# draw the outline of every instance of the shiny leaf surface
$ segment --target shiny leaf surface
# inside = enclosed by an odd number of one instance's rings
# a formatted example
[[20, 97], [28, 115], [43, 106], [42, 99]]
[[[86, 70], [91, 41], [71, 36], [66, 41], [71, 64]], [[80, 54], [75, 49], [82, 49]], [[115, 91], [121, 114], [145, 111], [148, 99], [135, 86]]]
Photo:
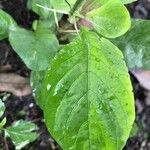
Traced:
[[45, 30], [41, 30], [34, 32], [33, 32], [17, 27], [13, 28], [11, 28], [9, 36], [9, 40], [11, 44], [11, 45], [16, 52], [22, 59], [28, 67], [29, 68], [32, 70], [45, 70], [48, 66], [51, 61], [55, 55], [56, 51], [58, 47], [58, 42], [56, 36], [49, 31]]
[[130, 30], [124, 35], [114, 40], [114, 44], [118, 45], [119, 48], [123, 51], [125, 58], [125, 59], [127, 63], [129, 68], [139, 68], [150, 69], [150, 21], [142, 20], [133, 20], [132, 22], [132, 26]]
[[92, 11], [87, 14], [87, 19], [89, 19], [93, 25], [95, 30], [102, 35], [109, 38], [114, 38], [119, 36], [125, 33], [130, 27], [131, 22], [130, 20], [130, 16], [128, 12], [128, 11], [124, 5], [119, 2], [115, 0], [111, 0], [101, 7], [97, 9], [92, 10]]
[[64, 47], [55, 58], [47, 72], [43, 80], [43, 86], [40, 97], [38, 102], [43, 110], [46, 124], [52, 136], [54, 137], [64, 150], [95, 150], [99, 149], [104, 150], [120, 150], [124, 145], [129, 135], [134, 119], [134, 103], [131, 84], [127, 68], [123, 60], [123, 56], [119, 49], [109, 41], [103, 38], [100, 39], [96, 34], [92, 32], [82, 31], [81, 35], [72, 43]]

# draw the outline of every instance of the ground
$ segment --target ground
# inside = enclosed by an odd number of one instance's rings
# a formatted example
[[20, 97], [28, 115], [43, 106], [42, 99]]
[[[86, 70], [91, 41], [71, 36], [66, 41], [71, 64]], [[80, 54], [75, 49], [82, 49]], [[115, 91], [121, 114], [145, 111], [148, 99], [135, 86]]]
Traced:
[[[18, 97], [11, 94], [6, 102], [5, 101], [6, 109], [5, 114], [7, 118], [6, 126], [10, 125], [15, 121], [21, 119], [25, 119], [33, 122], [38, 125], [39, 129], [38, 132], [40, 135], [38, 139], [25, 147], [24, 150], [60, 150], [60, 149], [56, 142], [52, 138], [48, 132], [46, 127], [43, 121], [43, 113], [41, 109], [37, 106], [32, 95], [27, 96], [23, 97]], [[135, 77], [130, 72], [132, 82], [134, 89], [136, 108], [136, 123], [138, 127], [138, 130], [135, 135], [130, 138], [127, 142], [126, 147], [125, 145], [124, 150], [150, 150], [150, 101], [150, 97], [149, 99], [150, 92], [141, 87], [141, 86]], [[13, 50], [9, 44], [8, 40], [0, 41], [0, 73], [4, 71], [18, 74], [24, 77], [30, 78], [30, 71], [21, 60]], [[39, 17], [31, 11], [27, 10], [26, 5], [26, 0], [0, 0], [0, 7], [13, 16], [17, 23], [25, 28], [30, 29], [32, 25], [32, 21]], [[127, 6], [130, 12], [131, 16], [135, 18], [150, 19], [150, 2], [147, 0], [139, 0], [139, 1]], [[2, 132], [0, 135], [0, 149], [5, 150], [14, 150], [15, 148], [13, 144], [9, 138], [5, 139]], [[7, 94], [0, 91], [0, 98]], [[8, 70], [1, 70], [2, 66], [8, 67]]]

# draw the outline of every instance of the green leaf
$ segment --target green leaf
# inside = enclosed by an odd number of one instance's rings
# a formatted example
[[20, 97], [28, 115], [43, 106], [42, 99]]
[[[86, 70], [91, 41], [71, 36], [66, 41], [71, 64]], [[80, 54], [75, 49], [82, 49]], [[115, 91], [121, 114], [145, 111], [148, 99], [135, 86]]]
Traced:
[[76, 0], [76, 1], [72, 8], [71, 9], [70, 14], [73, 15], [75, 14], [73, 13], [75, 13], [80, 9], [78, 8], [82, 7], [85, 1], [86, 0]]
[[41, 7], [37, 6], [37, 4], [44, 6], [43, 7], [52, 8], [51, 0], [32, 0], [32, 10], [40, 16], [46, 18], [53, 17], [53, 13], [46, 9], [41, 8]]
[[37, 71], [41, 70], [45, 70], [48, 66], [51, 61], [55, 55], [56, 51], [58, 47], [58, 42], [55, 35], [46, 30], [37, 30], [35, 33], [18, 27], [14, 27], [16, 28], [11, 28], [9, 36], [9, 40], [11, 44], [11, 45], [15, 51], [22, 59], [28, 67], [29, 68], [32, 70], [36, 70]]
[[42, 29], [46, 30], [45, 29], [52, 31], [50, 32], [54, 32], [56, 28], [56, 25], [55, 20], [51, 19], [53, 20], [45, 19], [43, 20], [34, 20], [33, 25], [32, 23], [32, 27], [35, 31], [38, 30], [44, 30]]
[[15, 25], [16, 24], [12, 17], [2, 10], [0, 8], [0, 40], [4, 39], [8, 37], [9, 28], [11, 25]]
[[73, 0], [51, 0], [51, 2], [53, 6], [54, 9], [59, 10], [60, 10], [64, 11], [69, 12], [75, 3], [77, 1]]
[[150, 69], [150, 49], [149, 51], [150, 45], [150, 21], [144, 20], [133, 20], [132, 22], [132, 26], [130, 30], [124, 35], [114, 40], [114, 44], [118, 45], [121, 50], [123, 51], [125, 58], [125, 59], [127, 63], [129, 68], [139, 68]]
[[37, 130], [37, 126], [34, 124], [33, 123], [21, 120], [16, 122], [12, 125], [13, 126], [6, 128], [8, 129], [5, 129], [6, 136], [9, 136], [15, 145], [16, 147], [16, 149], [20, 149], [23, 148], [23, 147], [31, 142], [33, 142], [38, 136], [39, 135], [35, 132], [31, 132]]
[[130, 27], [131, 22], [130, 20], [130, 16], [128, 11], [124, 5], [119, 2], [118, 2], [115, 0], [111, 0], [101, 7], [97, 9], [92, 10], [92, 11], [87, 14], [87, 19], [89, 19], [92, 23], [96, 31], [102, 35], [109, 38], [114, 38], [119, 36], [125, 33]]
[[3, 102], [2, 102], [0, 98], [0, 118], [2, 116], [5, 110], [5, 106]]
[[43, 71], [32, 71], [31, 74], [31, 79], [30, 80], [31, 86], [33, 90], [33, 95], [37, 101], [37, 104], [38, 102], [42, 88], [42, 81], [44, 77], [45, 72]]
[[129, 135], [134, 119], [134, 102], [131, 83], [127, 68], [123, 59], [123, 56], [119, 49], [109, 41], [103, 38], [100, 39], [96, 34], [92, 32], [82, 31], [81, 36], [71, 43], [63, 48], [55, 58], [47, 72], [43, 80], [43, 87], [41, 92], [40, 103], [43, 110], [47, 127], [53, 137], [54, 137], [64, 150], [89, 150], [93, 149], [95, 150], [99, 149], [104, 150], [120, 150], [124, 145]]

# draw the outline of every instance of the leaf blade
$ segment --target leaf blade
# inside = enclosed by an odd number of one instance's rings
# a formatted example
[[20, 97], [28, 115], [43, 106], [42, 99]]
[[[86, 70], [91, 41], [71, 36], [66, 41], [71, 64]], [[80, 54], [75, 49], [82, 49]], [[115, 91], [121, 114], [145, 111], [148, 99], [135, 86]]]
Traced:
[[[134, 103], [131, 85], [127, 69], [123, 60], [122, 59], [122, 55], [118, 49], [114, 45], [104, 38], [101, 39], [93, 33], [83, 32], [80, 39], [78, 39], [64, 48], [57, 56], [47, 72], [43, 81], [43, 86], [39, 104], [40, 104], [43, 110], [47, 126], [52, 135], [64, 149], [73, 149], [78, 150], [83, 149], [87, 150], [101, 148], [101, 149], [118, 150], [122, 148], [128, 138], [134, 118]], [[124, 91], [124, 96], [122, 96], [123, 91], [121, 90], [124, 86], [122, 84], [122, 79], [127, 87]], [[114, 114], [111, 119], [111, 113]], [[114, 61], [115, 54], [117, 56]], [[112, 82], [111, 83], [112, 79], [116, 81]]]
[[[46, 30], [37, 30], [35, 33], [18, 27], [15, 27], [10, 30], [9, 39], [11, 45], [16, 52], [22, 59], [28, 67], [29, 68], [32, 70], [38, 71], [44, 70], [46, 69], [53, 58], [54, 57], [58, 47], [58, 43], [57, 39], [55, 35]], [[19, 40], [20, 42], [18, 42]], [[21, 41], [20, 40], [21, 38]]]
[[7, 136], [9, 136], [15, 145], [16, 147], [16, 149], [20, 149], [23, 148], [23, 147], [31, 142], [33, 142], [38, 136], [38, 134], [34, 132], [31, 132], [37, 130], [37, 126], [36, 125], [32, 123], [27, 121], [20, 120], [16, 122], [11, 126], [5, 129], [5, 132]]
[[136, 19], [138, 20], [132, 20], [132, 25], [130, 30], [124, 35], [114, 40], [113, 39], [113, 43], [117, 45], [122, 51], [124, 53], [125, 59], [129, 68], [139, 68], [150, 69], [150, 55], [149, 51], [150, 43], [150, 39], [149, 34], [150, 36], [150, 30], [149, 25], [150, 27], [150, 22], [146, 20], [140, 20]]
[[106, 37], [111, 38], [115, 38], [122, 35], [123, 34], [129, 29], [131, 24], [130, 17], [129, 13], [124, 5], [119, 2], [115, 0], [111, 0], [109, 1], [101, 7], [97, 9], [93, 10], [87, 14], [87, 19], [89, 19], [93, 25], [94, 29], [100, 34]]
[[8, 37], [9, 28], [11, 25], [15, 25], [16, 24], [12, 17], [5, 12], [1, 9], [0, 10], [0, 40], [4, 39]]

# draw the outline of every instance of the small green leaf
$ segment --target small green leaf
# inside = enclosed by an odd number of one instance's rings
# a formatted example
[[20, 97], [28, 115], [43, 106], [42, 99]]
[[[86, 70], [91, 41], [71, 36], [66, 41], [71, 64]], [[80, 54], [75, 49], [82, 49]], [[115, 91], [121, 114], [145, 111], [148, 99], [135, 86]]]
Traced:
[[47, 126], [52, 136], [54, 137], [64, 150], [95, 150], [99, 149], [104, 150], [120, 150], [124, 145], [128, 137], [134, 121], [134, 101], [130, 79], [127, 68], [123, 59], [123, 56], [119, 49], [109, 41], [103, 38], [100, 39], [96, 34], [92, 32], [82, 31], [79, 39], [78, 37], [73, 43], [71, 43], [63, 48], [55, 58], [47, 72], [43, 80], [43, 86], [41, 91], [40, 104], [44, 112], [44, 115]]
[[144, 20], [133, 20], [132, 23], [131, 29], [124, 35], [114, 40], [113, 39], [114, 44], [118, 45], [119, 48], [123, 51], [125, 58], [125, 59], [127, 63], [129, 68], [139, 68], [150, 69], [150, 32], [150, 21]]
[[5, 106], [3, 102], [2, 102], [0, 98], [0, 118], [2, 116], [5, 110]]
[[15, 28], [11, 28], [9, 36], [9, 40], [11, 44], [11, 45], [15, 51], [22, 59], [28, 67], [32, 70], [40, 71], [41, 70], [45, 70], [48, 66], [51, 61], [55, 55], [56, 51], [58, 47], [58, 42], [56, 36], [49, 31], [47, 30], [37, 30], [35, 33], [18, 27], [13, 27]]
[[87, 14], [87, 18], [91, 21], [96, 31], [102, 35], [109, 38], [114, 38], [119, 36], [125, 33], [130, 27], [131, 22], [130, 20], [130, 16], [128, 11], [124, 5], [119, 2], [115, 0], [111, 0], [101, 7], [97, 9], [92, 10], [92, 11]]
[[16, 24], [12, 17], [2, 10], [0, 8], [0, 40], [4, 39], [8, 37], [9, 28], [11, 25], [15, 25]]
[[31, 132], [37, 130], [37, 126], [34, 124], [33, 123], [21, 120], [16, 122], [12, 125], [12, 126], [5, 129], [6, 136], [9, 136], [15, 145], [16, 147], [16, 149], [20, 149], [23, 148], [23, 147], [31, 142], [33, 142], [38, 136], [39, 135], [35, 132]]

